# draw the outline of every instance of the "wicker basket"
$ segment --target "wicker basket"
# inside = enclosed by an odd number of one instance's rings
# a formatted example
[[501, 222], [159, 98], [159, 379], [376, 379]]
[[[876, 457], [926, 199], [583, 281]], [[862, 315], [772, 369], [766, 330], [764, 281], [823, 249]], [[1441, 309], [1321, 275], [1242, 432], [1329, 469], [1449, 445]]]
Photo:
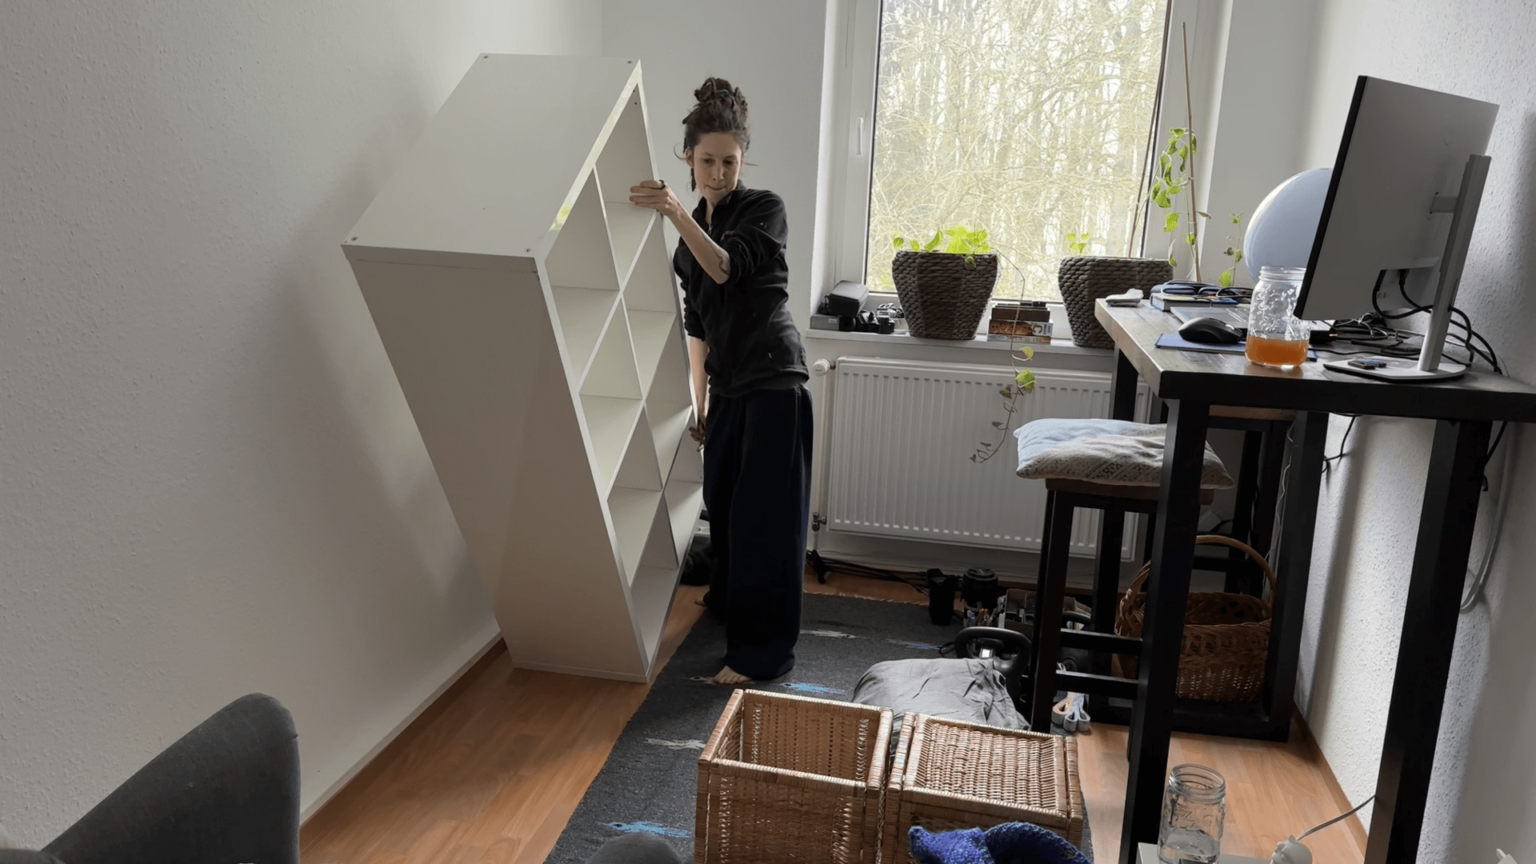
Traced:
[[[896, 251], [892, 264], [892, 274], [910, 335], [922, 338], [957, 340], [973, 340], [997, 279], [997, 257], [994, 253], [967, 255], [933, 252], [908, 251]], [[974, 266], [967, 266], [967, 257], [974, 260]]]
[[1118, 257], [1078, 256], [1061, 259], [1058, 282], [1070, 323], [1074, 343], [1079, 346], [1105, 349], [1114, 347], [1112, 338], [1095, 319], [1094, 306], [1098, 299], [1134, 288], [1147, 289], [1171, 279], [1173, 269], [1166, 260]]
[[[1186, 610], [1176, 690], [1177, 697], [1205, 701], [1250, 701], [1258, 696], [1264, 681], [1272, 611], [1270, 602], [1243, 594], [1214, 593], [1190, 593]], [[1146, 595], [1141, 589], [1150, 573], [1150, 563], [1143, 566], [1119, 603], [1115, 627], [1117, 635], [1140, 638], [1143, 629]], [[1276, 586], [1275, 572], [1259, 553], [1240, 541], [1219, 535], [1201, 535], [1196, 538], [1196, 545], [1223, 545], [1239, 549], [1259, 564], [1267, 579], [1273, 596]], [[1138, 670], [1138, 659], [1125, 655], [1119, 659], [1126, 676], [1135, 677]]]
[[887, 864], [913, 864], [907, 834], [915, 824], [934, 832], [974, 827], [985, 828], [1009, 822], [1030, 822], [1061, 836], [1077, 847], [1083, 840], [1084, 808], [1077, 763], [1077, 742], [1073, 738], [968, 723], [911, 713], [904, 715], [886, 797], [882, 863]]
[[877, 864], [880, 828], [892, 718], [890, 709], [738, 689], [732, 696], [699, 759], [695, 847], [695, 864], [738, 862], [835, 862], [839, 864]]

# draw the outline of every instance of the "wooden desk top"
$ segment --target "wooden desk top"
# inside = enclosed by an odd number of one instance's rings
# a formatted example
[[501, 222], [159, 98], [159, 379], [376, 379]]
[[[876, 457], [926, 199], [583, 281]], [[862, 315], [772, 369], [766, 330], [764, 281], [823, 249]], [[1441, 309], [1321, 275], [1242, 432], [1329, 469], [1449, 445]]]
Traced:
[[1206, 353], [1155, 348], [1157, 336], [1177, 330], [1178, 319], [1145, 303], [1136, 307], [1109, 307], [1101, 300], [1096, 303], [1095, 316], [1152, 391], [1165, 400], [1189, 399], [1224, 405], [1437, 419], [1536, 422], [1536, 389], [1516, 380], [1484, 371], [1471, 371], [1459, 379], [1444, 383], [1394, 384], [1324, 369], [1321, 360], [1306, 363], [1298, 370], [1282, 371], [1249, 363], [1241, 354]]

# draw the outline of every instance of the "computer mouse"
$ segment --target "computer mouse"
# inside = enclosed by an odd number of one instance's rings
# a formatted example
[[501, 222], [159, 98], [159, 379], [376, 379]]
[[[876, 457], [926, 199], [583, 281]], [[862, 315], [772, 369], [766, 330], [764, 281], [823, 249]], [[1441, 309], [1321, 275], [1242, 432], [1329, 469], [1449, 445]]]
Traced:
[[1196, 343], [1225, 344], [1237, 344], [1243, 340], [1243, 334], [1223, 321], [1209, 317], [1193, 318], [1178, 329], [1178, 333], [1185, 340]]

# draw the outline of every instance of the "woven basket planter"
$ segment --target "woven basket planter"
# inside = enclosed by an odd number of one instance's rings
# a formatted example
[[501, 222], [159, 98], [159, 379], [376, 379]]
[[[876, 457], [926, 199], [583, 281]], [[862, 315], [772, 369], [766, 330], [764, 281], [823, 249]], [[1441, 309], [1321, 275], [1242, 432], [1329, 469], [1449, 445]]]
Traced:
[[[1176, 688], [1177, 697], [1205, 701], [1250, 701], [1258, 697], [1263, 684], [1271, 626], [1272, 608], [1269, 602], [1248, 595], [1210, 592], [1188, 594]], [[1143, 565], [1118, 605], [1115, 629], [1117, 635], [1140, 638], [1144, 623], [1146, 595], [1141, 589], [1150, 574], [1150, 563]], [[1196, 538], [1196, 545], [1223, 545], [1239, 549], [1260, 565], [1274, 596], [1276, 576], [1262, 556], [1241, 541], [1218, 535], [1201, 535]], [[1130, 656], [1121, 656], [1119, 664], [1128, 677], [1137, 677], [1138, 659]]]
[[[966, 255], [934, 252], [909, 251], [896, 251], [892, 265], [892, 275], [911, 336], [923, 338], [958, 340], [973, 340], [997, 279], [997, 256], [993, 254]], [[967, 266], [967, 256], [974, 261], [974, 266]]]
[[1098, 299], [1134, 288], [1146, 290], [1172, 279], [1172, 268], [1166, 260], [1137, 258], [1081, 256], [1061, 259], [1058, 282], [1070, 323], [1074, 343], [1079, 346], [1106, 349], [1114, 347], [1113, 340], [1095, 318], [1094, 307]]
[[893, 712], [871, 706], [737, 689], [732, 695], [699, 759], [694, 864], [814, 861], [832, 864], [878, 864], [880, 831]]
[[1075, 738], [988, 726], [909, 713], [903, 717], [885, 801], [885, 823], [881, 854], [883, 864], [913, 864], [907, 833], [915, 824], [933, 832], [975, 827], [986, 828], [1009, 822], [1028, 822], [1055, 833], [1076, 846], [1082, 845], [1085, 808], [1079, 778], [1077, 744]]

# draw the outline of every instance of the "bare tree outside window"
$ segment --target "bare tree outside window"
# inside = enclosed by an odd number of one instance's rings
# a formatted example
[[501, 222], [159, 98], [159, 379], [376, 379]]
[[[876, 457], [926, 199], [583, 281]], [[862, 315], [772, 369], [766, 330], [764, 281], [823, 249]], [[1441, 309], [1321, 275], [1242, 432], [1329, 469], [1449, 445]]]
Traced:
[[956, 224], [989, 230], [989, 241], [1002, 255], [995, 297], [1060, 300], [1057, 282], [1058, 259], [1070, 254], [1068, 234], [1089, 236], [1083, 254], [1124, 255], [1153, 111], [1166, 0], [883, 0], [866, 280], [872, 291], [894, 291], [890, 273], [893, 234], [927, 240], [938, 229]]

